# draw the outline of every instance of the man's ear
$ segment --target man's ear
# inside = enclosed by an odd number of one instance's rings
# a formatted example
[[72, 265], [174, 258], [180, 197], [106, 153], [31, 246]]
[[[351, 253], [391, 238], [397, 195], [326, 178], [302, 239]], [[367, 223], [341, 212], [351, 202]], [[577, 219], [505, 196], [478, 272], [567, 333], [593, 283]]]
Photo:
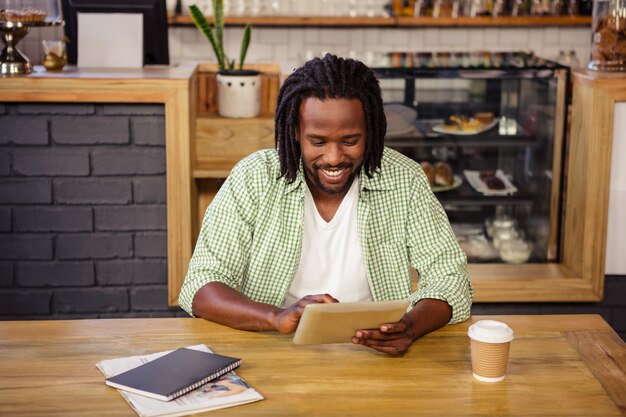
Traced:
[[294, 141], [299, 144], [300, 144], [300, 133], [298, 128], [295, 128], [293, 134]]

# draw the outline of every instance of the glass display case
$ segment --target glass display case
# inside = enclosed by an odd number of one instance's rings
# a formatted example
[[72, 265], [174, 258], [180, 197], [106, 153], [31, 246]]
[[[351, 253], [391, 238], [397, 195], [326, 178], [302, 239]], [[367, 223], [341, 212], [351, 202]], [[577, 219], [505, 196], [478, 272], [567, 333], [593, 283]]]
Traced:
[[568, 68], [523, 52], [499, 53], [398, 53], [388, 54], [389, 66], [373, 68], [381, 84], [388, 123], [386, 145], [421, 163], [437, 197], [447, 213], [458, 241], [472, 263], [551, 263], [559, 260], [564, 149], [569, 75]]

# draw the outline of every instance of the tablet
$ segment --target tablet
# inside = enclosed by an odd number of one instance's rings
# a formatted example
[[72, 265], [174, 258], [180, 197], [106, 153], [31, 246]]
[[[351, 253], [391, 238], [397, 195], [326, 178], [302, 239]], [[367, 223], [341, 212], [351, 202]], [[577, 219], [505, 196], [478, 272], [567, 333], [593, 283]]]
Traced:
[[381, 324], [400, 321], [409, 306], [409, 300], [395, 300], [393, 301], [332, 303], [309, 304], [305, 308], [294, 336], [293, 343], [298, 344], [313, 344], [350, 343], [357, 330], [379, 328]]

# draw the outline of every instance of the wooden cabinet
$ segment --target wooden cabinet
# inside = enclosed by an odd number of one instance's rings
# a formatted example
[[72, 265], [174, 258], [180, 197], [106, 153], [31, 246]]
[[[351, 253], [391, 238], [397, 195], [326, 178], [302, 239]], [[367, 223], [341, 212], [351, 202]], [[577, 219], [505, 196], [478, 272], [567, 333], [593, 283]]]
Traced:
[[[469, 264], [470, 277], [475, 289], [475, 302], [549, 302], [598, 301], [603, 298], [604, 280], [604, 264], [613, 118], [614, 103], [626, 100], [626, 77], [622, 75], [608, 75], [576, 71], [573, 75], [574, 85], [571, 131], [563, 152], [564, 196], [560, 228], [562, 246], [561, 257], [556, 262], [518, 265], [496, 264]], [[195, 240], [204, 210], [219, 187], [220, 182], [240, 159], [259, 149], [274, 147], [273, 118], [269, 115], [253, 119], [224, 119], [213, 115], [197, 118], [194, 156], [192, 160], [192, 173], [199, 197], [185, 206], [195, 207], [197, 219], [191, 239]], [[170, 275], [170, 301], [175, 300], [184, 275]]]

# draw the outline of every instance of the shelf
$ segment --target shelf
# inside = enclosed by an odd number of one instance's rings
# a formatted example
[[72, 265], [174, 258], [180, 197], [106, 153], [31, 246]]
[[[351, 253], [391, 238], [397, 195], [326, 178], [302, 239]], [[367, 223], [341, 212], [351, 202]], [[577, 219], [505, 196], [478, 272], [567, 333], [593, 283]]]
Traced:
[[[367, 18], [335, 17], [311, 17], [297, 16], [293, 17], [287, 16], [233, 16], [224, 18], [225, 26], [244, 26], [248, 23], [257, 27], [392, 27], [396, 26], [396, 22], [394, 18], [379, 17]], [[194, 25], [192, 18], [189, 16], [174, 16], [169, 18], [169, 24], [179, 26]], [[207, 16], [207, 22], [212, 23], [213, 21], [212, 16]]]
[[[591, 16], [555, 16], [491, 17], [461, 17], [457, 18], [447, 17], [434, 18], [430, 17], [340, 17], [320, 16], [312, 17], [296, 16], [292, 17], [288, 16], [233, 16], [225, 18], [225, 26], [243, 26], [248, 23], [257, 27], [396, 27], [400, 28], [421, 27], [533, 27], [556, 26], [591, 26]], [[169, 24], [173, 26], [194, 26], [191, 16], [174, 16], [169, 18]], [[212, 17], [207, 17], [208, 22], [212, 22]]]
[[486, 196], [476, 191], [468, 184], [466, 179], [463, 179], [464, 183], [459, 188], [435, 193], [436, 197], [440, 201], [442, 205], [475, 206], [513, 205], [530, 205], [534, 203], [532, 197], [522, 191], [519, 191], [512, 195], [502, 196]]
[[435, 138], [422, 138], [414, 137], [385, 139], [385, 145], [392, 148], [406, 148], [429, 147], [497, 147], [501, 148], [522, 147], [531, 147], [536, 145], [535, 139], [531, 137], [517, 136], [502, 136], [495, 134], [483, 134], [485, 135], [465, 136], [456, 136], [445, 135]]
[[558, 26], [589, 26], [591, 23], [591, 16], [529, 16], [513, 17], [509, 16], [495, 17], [482, 16], [484, 17], [461, 17], [457, 18], [449, 17], [442, 17], [438, 18], [428, 17], [402, 17], [396, 18], [396, 27], [435, 27], [439, 26], [448, 27], [527, 27]]

